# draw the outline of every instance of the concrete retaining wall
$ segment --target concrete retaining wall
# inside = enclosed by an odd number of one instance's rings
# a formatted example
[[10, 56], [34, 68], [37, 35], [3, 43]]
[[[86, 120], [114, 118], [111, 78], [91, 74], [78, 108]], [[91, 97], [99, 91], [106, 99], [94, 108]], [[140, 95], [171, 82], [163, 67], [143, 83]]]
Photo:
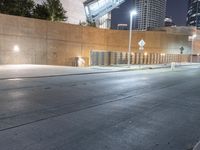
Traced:
[[[87, 59], [86, 64], [89, 64], [90, 58], [90, 50], [115, 51], [119, 51], [123, 52], [127, 51], [128, 43], [128, 31], [106, 30], [89, 27], [85, 27], [77, 25], [73, 25], [69, 24], [52, 22], [34, 19], [13, 16], [5, 15], [0, 14], [0, 64], [38, 64], [61, 65], [73, 65], [76, 56], [81, 56]], [[142, 39], [146, 41], [145, 52], [152, 53], [180, 54], [179, 48], [182, 46], [185, 48], [184, 53], [186, 54], [190, 53], [191, 42], [188, 42], [188, 35], [180, 33], [174, 34], [163, 31], [152, 31], [142, 32], [137, 31], [133, 32], [132, 47], [132, 52], [138, 52], [139, 47], [137, 43]], [[16, 52], [13, 50], [15, 46], [19, 47], [20, 51]]]

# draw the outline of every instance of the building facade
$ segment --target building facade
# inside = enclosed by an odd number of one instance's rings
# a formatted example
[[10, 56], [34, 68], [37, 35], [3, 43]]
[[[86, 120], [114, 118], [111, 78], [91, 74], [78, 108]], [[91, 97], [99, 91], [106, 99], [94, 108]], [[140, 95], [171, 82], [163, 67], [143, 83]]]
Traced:
[[111, 11], [119, 6], [126, 1], [124, 0], [86, 0], [84, 3], [85, 10], [87, 18], [90, 22], [95, 22], [97, 26], [97, 27], [102, 28], [110, 28], [111, 26]]
[[190, 26], [194, 26], [198, 28], [200, 28], [200, 1], [198, 0], [188, 0], [188, 5], [187, 20], [187, 25]]
[[166, 17], [164, 21], [165, 25], [165, 27], [169, 27], [176, 26], [174, 22], [173, 24], [173, 21], [171, 17]]
[[166, 8], [167, 0], [136, 0], [136, 8], [138, 12], [136, 27], [137, 28], [140, 30], [146, 30], [150, 28], [163, 27], [164, 25], [164, 21], [166, 14]]

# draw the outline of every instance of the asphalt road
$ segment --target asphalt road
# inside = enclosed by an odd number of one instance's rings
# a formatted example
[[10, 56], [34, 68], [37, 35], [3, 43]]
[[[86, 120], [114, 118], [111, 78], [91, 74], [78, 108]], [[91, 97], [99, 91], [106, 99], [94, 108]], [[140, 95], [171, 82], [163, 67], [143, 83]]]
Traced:
[[22, 79], [0, 80], [0, 150], [191, 150], [200, 139], [200, 69], [188, 69], [176, 72], [164, 71], [158, 71], [124, 72], [99, 74], [72, 76], [68, 76]]

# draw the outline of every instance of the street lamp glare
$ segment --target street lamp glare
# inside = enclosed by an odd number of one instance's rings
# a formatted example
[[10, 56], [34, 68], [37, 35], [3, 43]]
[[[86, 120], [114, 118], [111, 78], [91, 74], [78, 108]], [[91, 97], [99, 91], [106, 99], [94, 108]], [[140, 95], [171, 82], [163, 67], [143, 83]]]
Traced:
[[193, 39], [197, 37], [197, 35], [195, 33], [192, 37]]
[[130, 12], [131, 16], [136, 16], [137, 15], [137, 11], [135, 10], [133, 10]]
[[14, 45], [14, 49], [13, 47], [14, 52], [19, 52], [20, 50], [20, 49], [18, 45]]

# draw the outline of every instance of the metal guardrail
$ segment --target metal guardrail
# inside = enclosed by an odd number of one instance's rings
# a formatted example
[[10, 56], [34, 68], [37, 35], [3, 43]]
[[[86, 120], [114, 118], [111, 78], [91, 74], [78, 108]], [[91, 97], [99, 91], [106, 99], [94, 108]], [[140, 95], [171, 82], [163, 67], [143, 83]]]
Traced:
[[[173, 54], [155, 53], [132, 53], [131, 56], [131, 64], [141, 65], [156, 64], [168, 64], [172, 62], [189, 62], [190, 60], [190, 55]], [[109, 66], [114, 65], [127, 64], [128, 60], [128, 53], [124, 52], [109, 52], [95, 51], [91, 51], [90, 56], [90, 65], [93, 66]]]

